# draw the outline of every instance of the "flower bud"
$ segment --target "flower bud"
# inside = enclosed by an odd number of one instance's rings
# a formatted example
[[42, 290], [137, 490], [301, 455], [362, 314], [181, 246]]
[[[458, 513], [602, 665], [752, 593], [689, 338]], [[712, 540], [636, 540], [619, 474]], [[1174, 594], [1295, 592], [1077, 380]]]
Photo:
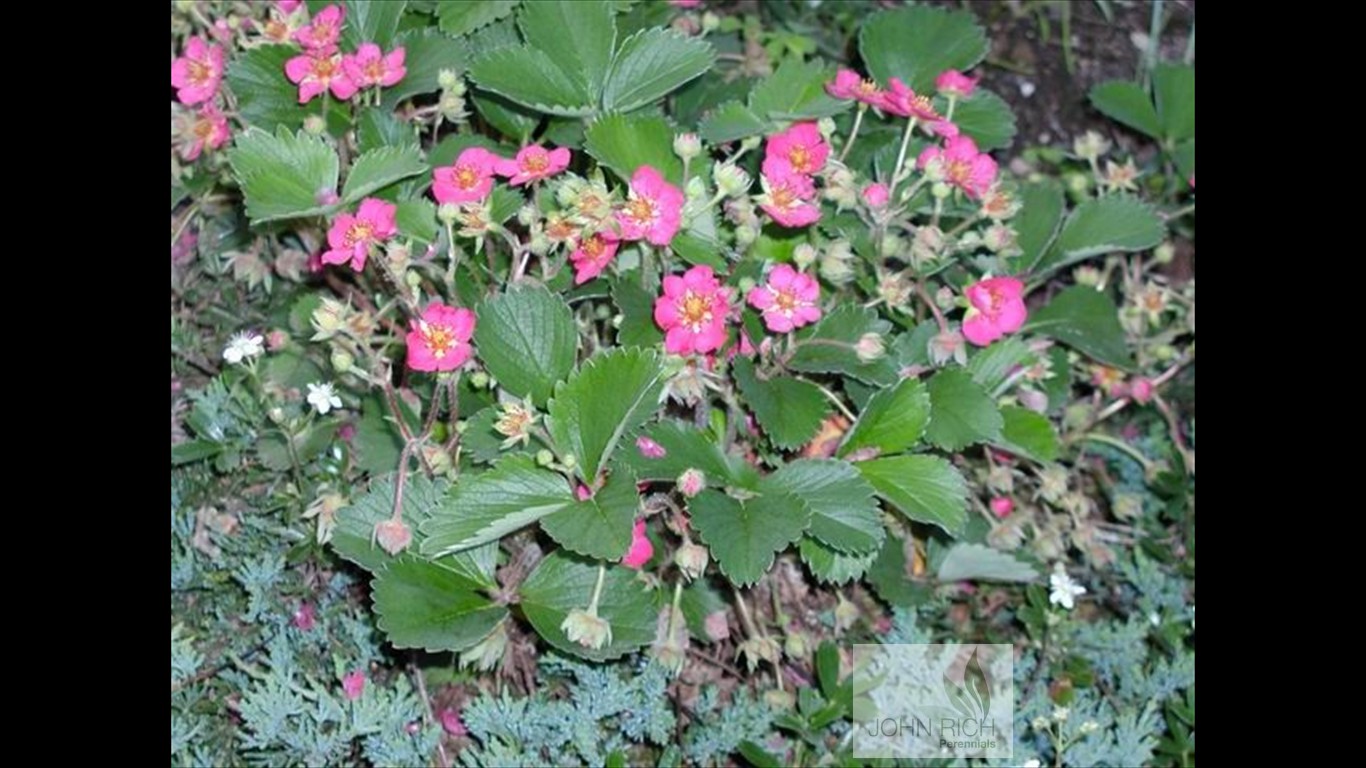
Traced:
[[750, 151], [759, 147], [763, 140], [763, 137], [758, 135], [744, 138], [741, 143], [741, 149], [744, 151]]
[[1097, 268], [1090, 266], [1080, 266], [1075, 269], [1073, 273], [1074, 281], [1079, 285], [1095, 288], [1099, 286], [1101, 279], [1101, 273]]
[[709, 550], [705, 547], [688, 541], [675, 552], [674, 559], [675, 564], [687, 579], [692, 580], [700, 578], [704, 573], [709, 562]]
[[752, 183], [752, 179], [746, 171], [731, 163], [716, 165], [713, 171], [713, 179], [720, 191], [728, 197], [735, 197], [745, 194], [749, 189]]
[[883, 338], [880, 334], [871, 332], [863, 335], [855, 345], [856, 355], [861, 362], [868, 363], [881, 359], [885, 353], [885, 343]]
[[677, 479], [677, 486], [680, 492], [687, 498], [691, 499], [704, 490], [706, 486], [704, 473], [700, 470], [695, 468], [688, 468]]
[[824, 139], [828, 141], [835, 132], [837, 127], [835, 121], [829, 117], [823, 117], [818, 120], [817, 124], [818, 130]]
[[554, 463], [554, 456], [552, 452], [546, 449], [540, 449], [536, 455], [536, 463], [540, 466], [547, 467]]
[[400, 519], [390, 518], [377, 523], [374, 528], [373, 537], [380, 547], [391, 555], [396, 555], [408, 548], [411, 543], [412, 536], [410, 528]]
[[821, 276], [833, 284], [842, 285], [852, 280], [854, 276], [851, 264], [854, 258], [850, 245], [847, 241], [839, 240], [831, 244], [820, 257], [818, 270]]
[[784, 641], [784, 652], [787, 657], [794, 659], [804, 659], [810, 654], [810, 640], [805, 633], [798, 631], [792, 631], [786, 637]]
[[815, 248], [807, 243], [802, 243], [795, 248], [793, 254], [793, 261], [800, 270], [806, 270], [814, 263], [817, 257], [817, 252]]
[[326, 131], [326, 123], [322, 117], [318, 115], [310, 115], [304, 119], [303, 126], [304, 131], [310, 135], [319, 136], [323, 135]]
[[1175, 252], [1174, 246], [1169, 242], [1163, 242], [1154, 249], [1154, 260], [1156, 264], [1163, 265], [1169, 264], [1174, 260]]
[[320, 306], [315, 309], [311, 316], [311, 323], [316, 332], [311, 340], [320, 341], [328, 339], [335, 335], [345, 326], [348, 310], [347, 305], [331, 298], [323, 298]]
[[1091, 130], [1073, 140], [1073, 151], [1078, 157], [1092, 162], [1110, 151], [1111, 143], [1096, 131]]
[[701, 16], [701, 25], [703, 33], [710, 33], [715, 31], [721, 26], [721, 19], [715, 12], [707, 11]]
[[610, 623], [593, 613], [578, 608], [569, 612], [560, 627], [571, 642], [575, 642], [586, 648], [597, 650], [612, 642], [612, 633]]
[[702, 146], [699, 137], [694, 133], [682, 133], [676, 135], [673, 141], [673, 150], [675, 154], [686, 162], [700, 155], [702, 151]]
[[452, 225], [458, 220], [460, 213], [459, 206], [452, 203], [444, 203], [438, 207], [437, 212], [438, 220], [444, 225]]
[[332, 352], [330, 359], [331, 365], [338, 374], [344, 374], [351, 370], [354, 363], [354, 358], [352, 354], [342, 349], [337, 349]]
[[441, 69], [438, 74], [438, 85], [441, 90], [451, 90], [456, 88], [461, 81], [458, 75], [454, 70], [448, 69]]
[[950, 196], [952, 192], [952, 187], [943, 181], [935, 181], [931, 188], [931, 193], [934, 198], [939, 199], [944, 199]]

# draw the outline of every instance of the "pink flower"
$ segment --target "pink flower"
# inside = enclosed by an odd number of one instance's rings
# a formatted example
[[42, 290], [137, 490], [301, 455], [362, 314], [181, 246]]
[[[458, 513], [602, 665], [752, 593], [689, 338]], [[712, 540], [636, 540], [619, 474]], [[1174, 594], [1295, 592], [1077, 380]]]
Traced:
[[177, 88], [177, 97], [182, 104], [191, 105], [211, 100], [217, 92], [224, 72], [224, 49], [221, 45], [207, 43], [202, 37], [194, 36], [187, 41], [183, 55], [171, 63], [171, 85]]
[[862, 196], [865, 202], [870, 208], [877, 209], [881, 209], [887, 205], [889, 198], [889, 191], [887, 185], [880, 183], [874, 183], [866, 186], [862, 191]]
[[453, 166], [434, 169], [433, 193], [439, 203], [462, 203], [482, 201], [490, 193], [494, 183], [493, 174], [501, 158], [482, 147], [470, 147], [461, 152]]
[[193, 161], [206, 149], [214, 150], [223, 145], [229, 137], [230, 133], [227, 118], [213, 102], [204, 103], [190, 127], [190, 141], [182, 147], [181, 154], [186, 161]]
[[669, 0], [669, 4], [676, 7], [688, 9], [700, 7], [702, 3], [702, 0]]
[[642, 436], [636, 439], [636, 447], [642, 456], [649, 459], [657, 459], [665, 457], [668, 454], [665, 448], [649, 437]]
[[698, 353], [704, 354], [718, 349], [726, 340], [726, 320], [730, 310], [730, 289], [721, 286], [710, 266], [698, 265], [687, 270], [682, 276], [668, 274], [663, 281], [663, 295], [656, 299], [654, 307], [654, 319], [657, 325], [666, 332], [665, 347], [669, 353], [683, 355]]
[[668, 246], [680, 226], [684, 195], [678, 188], [668, 183], [658, 171], [650, 166], [640, 166], [633, 174], [630, 185], [630, 195], [623, 208], [617, 212], [617, 220], [621, 230], [621, 239], [628, 240], [644, 239], [653, 245]]
[[569, 257], [576, 270], [574, 283], [578, 285], [595, 278], [601, 274], [616, 254], [619, 244], [609, 231], [595, 233], [579, 241], [576, 248]]
[[826, 85], [826, 92], [834, 98], [849, 100], [856, 100], [875, 107], [881, 107], [884, 96], [884, 92], [880, 89], [875, 81], [863, 78], [855, 71], [848, 69], [840, 69], [834, 80]]
[[291, 14], [302, 5], [303, 0], [278, 0], [275, 4], [276, 8], [282, 13], [286, 15]]
[[988, 154], [979, 152], [974, 141], [968, 136], [957, 136], [948, 139], [943, 148], [929, 147], [922, 152], [917, 161], [918, 168], [925, 169], [933, 163], [940, 163], [945, 180], [961, 189], [971, 198], [977, 198], [989, 189], [996, 179], [998, 168], [997, 164]]
[[315, 609], [312, 603], [306, 602], [302, 602], [292, 616], [292, 624], [298, 629], [305, 632], [313, 631], [315, 625]]
[[690, 499], [698, 495], [706, 486], [705, 474], [701, 470], [694, 468], [688, 468], [676, 479], [676, 485], [680, 493]]
[[815, 321], [821, 317], [821, 311], [818, 305], [820, 290], [818, 282], [812, 276], [796, 271], [788, 264], [779, 264], [769, 273], [767, 284], [754, 287], [747, 296], [748, 304], [762, 311], [767, 329], [776, 333], [786, 333]]
[[539, 145], [530, 145], [520, 149], [513, 160], [499, 160], [495, 173], [509, 179], [509, 184], [515, 186], [553, 176], [563, 171], [569, 164], [571, 155], [570, 150], [562, 147], [548, 151]]
[[620, 562], [626, 567], [639, 570], [653, 555], [653, 547], [651, 542], [645, 534], [646, 524], [645, 519], [641, 518], [636, 520], [633, 528], [632, 541], [628, 550]]
[[809, 225], [820, 219], [821, 213], [819, 207], [811, 202], [815, 194], [814, 186], [809, 177], [790, 172], [781, 175], [773, 176], [766, 174], [760, 179], [766, 193], [757, 199], [760, 205], [775, 221], [786, 227], [801, 227]]
[[318, 95], [330, 90], [333, 96], [342, 101], [348, 100], [357, 93], [358, 87], [346, 74], [342, 66], [342, 56], [335, 52], [329, 53], [319, 50], [291, 58], [285, 63], [285, 71], [288, 79], [299, 86], [299, 104], [307, 103]]
[[462, 737], [467, 735], [468, 731], [457, 711], [454, 708], [448, 707], [441, 711], [439, 717], [442, 727], [449, 736], [456, 737]]
[[771, 135], [767, 139], [765, 159], [762, 168], [763, 174], [776, 177], [789, 173], [808, 175], [816, 174], [824, 167], [830, 151], [814, 121], [793, 124], [787, 131]]
[[943, 72], [936, 78], [935, 84], [938, 91], [946, 96], [969, 97], [974, 92], [980, 77], [970, 77], [957, 70], [950, 69]]
[[1003, 519], [1010, 515], [1014, 509], [1014, 502], [1010, 497], [992, 497], [989, 501], [989, 506], [993, 514], [999, 519]]
[[889, 79], [889, 90], [883, 97], [881, 106], [887, 112], [904, 117], [913, 117], [917, 119], [933, 122], [939, 121], [943, 119], [934, 108], [929, 97], [917, 94], [899, 78], [894, 77]]
[[980, 280], [966, 289], [965, 294], [971, 305], [964, 317], [962, 329], [964, 337], [977, 346], [985, 346], [1007, 334], [1017, 331], [1022, 327], [1028, 314], [1023, 299], [1023, 283], [1014, 277], [997, 277]]
[[366, 681], [366, 677], [363, 671], [357, 670], [348, 673], [344, 676], [342, 682], [343, 692], [346, 699], [353, 701], [359, 699], [362, 695], [364, 691]]
[[579, 484], [576, 490], [576, 498], [580, 501], [587, 501], [593, 497], [593, 491], [586, 484]]
[[1131, 398], [1140, 404], [1146, 404], [1151, 401], [1154, 395], [1154, 386], [1152, 381], [1145, 377], [1135, 377], [1130, 383], [1128, 390]]
[[314, 16], [310, 24], [295, 32], [295, 39], [308, 51], [321, 53], [331, 53], [334, 49], [345, 19], [345, 9], [338, 5], [330, 5]]
[[336, 216], [328, 233], [329, 250], [322, 254], [322, 263], [327, 264], [344, 264], [349, 261], [354, 271], [362, 271], [372, 248], [396, 234], [396, 205], [376, 198], [366, 198], [361, 204], [355, 215], [343, 213]]
[[406, 50], [401, 46], [384, 55], [379, 46], [373, 43], [363, 43], [355, 53], [343, 56], [342, 67], [347, 77], [359, 88], [363, 88], [375, 86], [386, 87], [392, 86], [401, 81], [406, 74], [405, 62]]
[[469, 343], [475, 326], [475, 314], [469, 309], [452, 307], [433, 301], [424, 309], [421, 319], [411, 321], [412, 330], [406, 335], [408, 367], [418, 371], [449, 371], [457, 369], [471, 357], [472, 349]]
[[376, 524], [373, 530], [373, 537], [376, 543], [389, 554], [395, 556], [402, 552], [411, 544], [412, 536], [411, 530], [407, 524], [400, 519], [388, 518]]
[[952, 138], [960, 135], [960, 129], [956, 124], [947, 120], [939, 120], [928, 123], [925, 127], [926, 131], [933, 135], [945, 138]]

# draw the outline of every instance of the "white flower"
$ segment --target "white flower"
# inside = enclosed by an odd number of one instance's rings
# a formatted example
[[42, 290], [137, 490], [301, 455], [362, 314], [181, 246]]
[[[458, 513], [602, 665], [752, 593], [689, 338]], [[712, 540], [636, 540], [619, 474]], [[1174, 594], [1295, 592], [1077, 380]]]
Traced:
[[264, 338], [259, 334], [249, 331], [245, 331], [235, 335], [230, 339], [223, 352], [223, 357], [229, 364], [237, 364], [248, 358], [260, 355], [263, 351]]
[[1041, 761], [1038, 759], [1029, 759], [1023, 763], [1023, 768], [1041, 768]]
[[1075, 608], [1075, 597], [1086, 593], [1086, 588], [1076, 583], [1066, 572], [1061, 563], [1055, 563], [1053, 572], [1050, 576], [1050, 604], [1059, 605], [1068, 610]]
[[309, 383], [307, 387], [309, 391], [306, 400], [320, 415], [324, 415], [333, 409], [339, 409], [343, 407], [342, 399], [335, 393], [332, 383]]

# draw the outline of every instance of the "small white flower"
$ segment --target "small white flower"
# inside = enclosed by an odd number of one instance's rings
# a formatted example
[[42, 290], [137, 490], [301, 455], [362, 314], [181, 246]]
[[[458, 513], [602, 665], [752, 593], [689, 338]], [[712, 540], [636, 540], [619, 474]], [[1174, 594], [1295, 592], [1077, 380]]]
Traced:
[[248, 330], [235, 335], [230, 339], [223, 352], [223, 357], [229, 364], [240, 364], [243, 360], [262, 354], [264, 347], [264, 337]]
[[1038, 759], [1029, 759], [1023, 763], [1023, 768], [1041, 768], [1041, 761]]
[[326, 415], [331, 409], [339, 409], [343, 407], [342, 399], [335, 393], [332, 383], [310, 383], [307, 385], [309, 392], [305, 400], [321, 415]]
[[1050, 604], [1059, 605], [1068, 610], [1075, 608], [1075, 597], [1086, 593], [1086, 588], [1076, 583], [1065, 570], [1061, 563], [1055, 563], [1053, 572], [1050, 576]]

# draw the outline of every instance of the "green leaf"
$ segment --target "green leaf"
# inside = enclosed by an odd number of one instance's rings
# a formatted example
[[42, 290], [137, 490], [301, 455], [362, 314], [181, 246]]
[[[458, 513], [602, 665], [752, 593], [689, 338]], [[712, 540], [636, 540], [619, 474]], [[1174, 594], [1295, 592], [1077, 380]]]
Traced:
[[751, 110], [739, 101], [729, 101], [715, 108], [699, 123], [698, 133], [703, 140], [711, 144], [720, 144], [764, 133], [769, 127], [768, 122], [754, 114]]
[[737, 749], [744, 758], [747, 763], [757, 768], [779, 768], [785, 764], [784, 760], [766, 750], [758, 744], [750, 740], [746, 739], [739, 744]]
[[599, 649], [589, 649], [569, 640], [560, 626], [571, 610], [586, 610], [595, 588], [599, 567], [559, 550], [547, 556], [519, 589], [521, 610], [538, 634], [557, 650], [598, 662], [612, 660], [650, 643], [655, 638], [657, 615], [653, 591], [637, 580], [635, 571], [617, 566], [607, 566], [598, 605], [598, 616], [611, 624], [612, 642]]
[[1129, 252], [1145, 250], [1156, 246], [1165, 237], [1165, 226], [1152, 206], [1136, 198], [1127, 196], [1111, 196], [1087, 201], [1076, 208], [1067, 219], [1054, 244], [1037, 265], [1039, 271], [1049, 271], [1061, 268], [1093, 256], [1119, 251]]
[[437, 7], [438, 21], [441, 31], [453, 36], [464, 35], [494, 22], [511, 14], [518, 4], [518, 0], [439, 0]]
[[821, 582], [827, 584], [843, 584], [862, 576], [878, 557], [879, 550], [875, 549], [865, 554], [846, 554], [825, 545], [808, 534], [802, 538], [799, 544], [799, 552], [802, 559], [816, 578]]
[[246, 199], [247, 215], [254, 224], [283, 219], [322, 215], [330, 209], [319, 202], [319, 193], [333, 193], [337, 187], [339, 172], [339, 160], [334, 150], [321, 138], [304, 133], [292, 134], [283, 128], [273, 135], [258, 128], [250, 128], [239, 136], [228, 157]]
[[417, 648], [431, 652], [464, 650], [476, 644], [490, 633], [507, 615], [507, 609], [478, 594], [480, 585], [436, 563], [414, 558], [406, 558], [390, 565], [376, 575], [371, 590], [379, 625], [395, 648]]
[[345, 13], [345, 22], [341, 31], [341, 41], [345, 49], [352, 50], [367, 42], [375, 43], [386, 52], [391, 49], [400, 19], [407, 5], [406, 0], [385, 0], [381, 3], [370, 0], [342, 0]]
[[1172, 156], [1182, 180], [1189, 180], [1195, 173], [1195, 138], [1182, 143], [1173, 150]]
[[284, 76], [285, 63], [300, 53], [297, 47], [290, 45], [264, 45], [236, 54], [226, 71], [226, 79], [237, 101], [239, 115], [248, 125], [270, 131], [282, 126], [292, 129], [298, 129], [309, 114], [321, 114], [316, 104], [310, 109], [298, 103], [298, 89]]
[[[397, 560], [374, 542], [374, 529], [376, 524], [392, 517], [395, 495], [394, 474], [390, 474], [371, 480], [369, 490], [337, 513], [336, 523], [331, 542], [334, 549], [346, 559], [367, 570], [375, 573]], [[405, 484], [402, 517], [414, 535], [410, 551], [415, 552], [424, 539], [420, 527], [441, 502], [446, 492], [446, 483], [433, 481], [418, 473], [410, 477]]]
[[951, 535], [956, 535], [966, 522], [967, 486], [963, 476], [946, 460], [938, 456], [922, 455], [909, 455], [883, 458], [857, 463], [857, 468], [875, 489], [878, 495], [911, 520], [938, 526]]
[[401, 235], [426, 243], [436, 242], [437, 234], [436, 205], [425, 199], [412, 199], [397, 202], [396, 224]]
[[363, 109], [356, 120], [356, 132], [359, 152], [363, 154], [380, 148], [394, 146], [418, 146], [418, 139], [411, 125], [403, 123], [392, 114], [378, 109]]
[[603, 110], [627, 112], [659, 101], [670, 93], [709, 70], [714, 60], [714, 53], [710, 45], [699, 37], [687, 37], [670, 29], [652, 27], [625, 39], [613, 60], [611, 70], [602, 92]]
[[488, 199], [490, 221], [496, 224], [502, 224], [515, 215], [527, 200], [520, 191], [514, 188], [500, 185], [494, 187]]
[[1160, 120], [1163, 137], [1172, 142], [1195, 138], [1195, 68], [1188, 65], [1160, 64], [1153, 69], [1153, 83], [1157, 114]]
[[628, 278], [621, 278], [613, 281], [611, 291], [613, 300], [622, 313], [623, 319], [618, 329], [617, 344], [624, 346], [654, 347], [663, 342], [663, 334], [655, 324], [653, 318], [654, 295], [641, 288], [638, 281]]
[[898, 606], [913, 606], [926, 602], [930, 597], [929, 590], [922, 584], [912, 581], [907, 568], [906, 543], [897, 537], [889, 536], [877, 558], [866, 574], [866, 578], [880, 597], [888, 603]]
[[1012, 373], [1020, 368], [1035, 363], [1036, 357], [1027, 344], [1017, 337], [1013, 336], [993, 343], [989, 346], [976, 351], [968, 362], [967, 369], [974, 381], [981, 385], [991, 396], [996, 397], [1003, 393], [996, 391], [1008, 381]]
[[576, 117], [587, 115], [594, 111], [592, 98], [578, 81], [558, 68], [544, 52], [524, 47], [509, 47], [493, 50], [471, 63], [469, 74], [481, 88], [500, 94], [517, 103], [543, 113]]
[[384, 147], [371, 150], [357, 158], [348, 175], [342, 195], [343, 204], [354, 204], [371, 193], [402, 179], [423, 173], [428, 170], [420, 151], [415, 145]]
[[499, 154], [505, 151], [500, 145], [484, 136], [473, 134], [453, 134], [445, 137], [434, 147], [429, 152], [428, 159], [431, 166], [435, 168], [453, 165], [463, 151], [472, 147], [481, 147], [495, 154]]
[[635, 488], [635, 480], [627, 473], [615, 473], [591, 499], [578, 501], [560, 511], [545, 517], [541, 522], [542, 529], [562, 546], [578, 554], [597, 559], [611, 561], [620, 560], [627, 552], [632, 541], [633, 523], [640, 513], [640, 500]]
[[603, 0], [576, 0], [576, 2], [528, 2], [523, 5], [518, 18], [520, 27], [530, 49], [544, 52], [557, 67], [576, 81], [583, 92], [594, 98], [602, 89], [611, 63], [616, 36], [612, 4]]
[[560, 451], [573, 454], [577, 459], [581, 476], [591, 483], [608, 461], [623, 435], [646, 421], [657, 410], [664, 383], [661, 363], [654, 351], [631, 348], [611, 350], [594, 356], [585, 362], [573, 377], [557, 386], [549, 407], [548, 428]]
[[998, 437], [1002, 427], [1002, 417], [986, 391], [963, 370], [950, 368], [941, 371], [929, 380], [928, 388], [932, 406], [930, 423], [927, 432], [928, 441], [944, 450], [956, 451], [974, 443], [990, 441]]
[[813, 437], [829, 410], [829, 404], [815, 384], [783, 376], [776, 376], [770, 379], [759, 379], [755, 372], [753, 362], [745, 358], [737, 357], [733, 363], [734, 375], [746, 402], [773, 443], [780, 448], [789, 449], [803, 445]]
[[681, 184], [682, 164], [671, 149], [675, 131], [663, 117], [642, 115], [609, 115], [596, 120], [586, 131], [585, 149], [593, 157], [616, 173], [622, 179], [628, 181], [640, 166], [651, 165], [674, 184]]
[[832, 459], [802, 459], [786, 464], [760, 482], [760, 492], [766, 494], [786, 494], [798, 500], [811, 511], [809, 534], [824, 544], [841, 552], [858, 554], [872, 552], [879, 548], [885, 535], [872, 488], [849, 462]]
[[1048, 305], [1033, 313], [1023, 330], [1049, 336], [1082, 352], [1103, 363], [1129, 369], [1133, 364], [1124, 331], [1118, 320], [1118, 309], [1108, 295], [1086, 286], [1071, 286], [1055, 296]]
[[474, 106], [489, 124], [505, 136], [520, 142], [526, 142], [541, 120], [539, 115], [504, 98], [495, 94], [476, 91], [471, 96]]
[[202, 460], [216, 455], [224, 451], [224, 446], [220, 443], [211, 440], [201, 439], [195, 439], [171, 446], [171, 466], [177, 466]]
[[850, 108], [851, 102], [832, 98], [824, 88], [834, 77], [834, 67], [815, 60], [805, 62], [799, 59], [787, 59], [780, 64], [771, 76], [763, 79], [754, 87], [749, 98], [749, 108], [757, 117], [785, 121], [810, 120], [839, 114]]
[[739, 586], [753, 585], [772, 565], [776, 553], [800, 538], [810, 522], [810, 510], [792, 495], [772, 493], [748, 499], [742, 503], [717, 491], [707, 490], [694, 497], [689, 504], [692, 522], [704, 542], [708, 545], [722, 572], [733, 583]]
[[1098, 84], [1091, 89], [1089, 97], [1093, 105], [1100, 111], [1109, 117], [1154, 138], [1160, 138], [1162, 132], [1158, 116], [1151, 98], [1140, 85], [1131, 81], [1115, 80]]
[[543, 287], [522, 283], [513, 286], [505, 292], [487, 299], [477, 307], [477, 322], [474, 337], [481, 360], [503, 389], [519, 397], [529, 397], [540, 407], [549, 400], [556, 383], [568, 376], [575, 363], [578, 338], [573, 313], [563, 299]]
[[1000, 444], [1010, 451], [1040, 462], [1051, 462], [1056, 460], [1059, 450], [1058, 437], [1052, 425], [1046, 417], [1033, 411], [1016, 406], [1007, 406], [1000, 409], [1004, 422]]
[[1025, 583], [1035, 581], [1039, 576], [1032, 566], [1018, 560], [1010, 554], [977, 543], [957, 543], [949, 549], [938, 569], [937, 578], [945, 583], [967, 580], [981, 580]]
[[893, 387], [880, 391], [869, 400], [839, 449], [839, 455], [844, 456], [863, 449], [874, 449], [880, 454], [899, 453], [912, 447], [920, 440], [930, 420], [930, 398], [925, 386], [918, 379], [904, 379]]
[[653, 440], [665, 451], [665, 455], [658, 458], [647, 457], [634, 444], [623, 450], [621, 460], [640, 481], [659, 480], [673, 482], [688, 468], [702, 471], [709, 485], [716, 486], [722, 484], [752, 487], [756, 481], [755, 472], [740, 459], [726, 456], [721, 447], [697, 428], [678, 421], [666, 420], [641, 429], [640, 436]]
[[875, 334], [881, 337], [885, 345], [891, 345], [891, 323], [880, 318], [874, 310], [855, 304], [845, 303], [829, 313], [812, 328], [799, 334], [797, 338], [797, 350], [789, 362], [789, 367], [794, 370], [812, 373], [841, 373], [868, 383], [885, 386], [898, 381], [898, 372], [890, 356], [886, 355], [870, 362], [860, 360], [855, 347], [866, 334]]
[[465, 70], [467, 63], [466, 46], [432, 29], [406, 31], [397, 37], [396, 44], [405, 48], [405, 76], [400, 82], [382, 91], [382, 103], [386, 109], [392, 109], [404, 100], [416, 95], [440, 91], [439, 78], [442, 69], [459, 74]]
[[917, 92], [932, 92], [935, 78], [942, 72], [951, 68], [966, 72], [986, 56], [989, 46], [986, 35], [971, 11], [950, 11], [922, 5], [869, 15], [862, 24], [859, 41], [861, 53], [870, 74], [881, 83], [898, 76]]
[[711, 238], [698, 235], [691, 231], [684, 231], [677, 234], [670, 243], [671, 250], [685, 261], [695, 265], [707, 265], [718, 271], [724, 272], [728, 266], [725, 258], [720, 252], [720, 244]]
[[420, 528], [426, 539], [421, 546], [421, 553], [429, 557], [469, 549], [494, 541], [514, 531], [571, 505], [576, 501], [565, 478], [552, 472], [536, 467], [531, 459], [521, 456], [509, 456], [486, 472], [464, 476]]
[[953, 114], [953, 122], [958, 125], [961, 131], [973, 139], [982, 151], [1008, 148], [1017, 132], [1016, 118], [1009, 106], [999, 95], [979, 87], [971, 97], [959, 101]]
[[1021, 210], [1012, 223], [1017, 231], [1017, 244], [1021, 250], [1018, 262], [1024, 271], [1032, 270], [1047, 251], [1058, 231], [1064, 209], [1064, 195], [1060, 184], [1051, 178], [1037, 182], [1029, 183], [1023, 186], [1020, 193]]

